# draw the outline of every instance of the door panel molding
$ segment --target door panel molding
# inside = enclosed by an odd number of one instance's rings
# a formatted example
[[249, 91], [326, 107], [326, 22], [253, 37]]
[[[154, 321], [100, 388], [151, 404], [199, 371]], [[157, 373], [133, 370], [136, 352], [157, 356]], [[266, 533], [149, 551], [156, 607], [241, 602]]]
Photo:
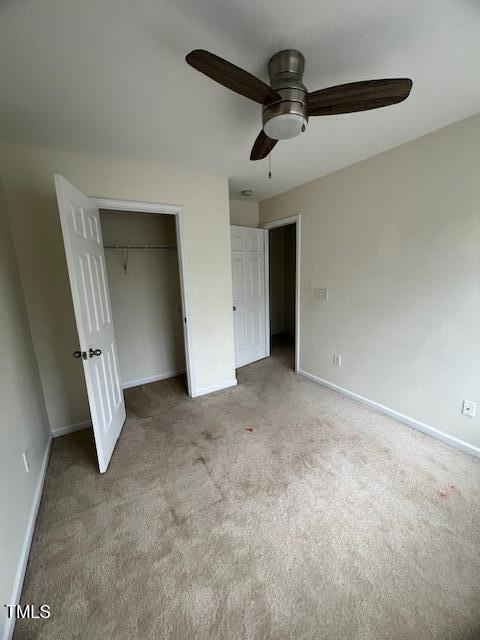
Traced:
[[[105, 262], [98, 207], [95, 202], [83, 194], [60, 175], [55, 175], [55, 184], [77, 330], [79, 351], [83, 354], [82, 361], [95, 439], [99, 469], [102, 474], [107, 470], [112, 454], [126, 418], [124, 399], [118, 374], [118, 360], [108, 287], [104, 286], [105, 278], [104, 268]], [[99, 269], [104, 271], [101, 278]]]
[[265, 283], [265, 231], [261, 229], [231, 225], [232, 269], [232, 281], [235, 345], [235, 367], [239, 368], [267, 356], [266, 341], [267, 303]]

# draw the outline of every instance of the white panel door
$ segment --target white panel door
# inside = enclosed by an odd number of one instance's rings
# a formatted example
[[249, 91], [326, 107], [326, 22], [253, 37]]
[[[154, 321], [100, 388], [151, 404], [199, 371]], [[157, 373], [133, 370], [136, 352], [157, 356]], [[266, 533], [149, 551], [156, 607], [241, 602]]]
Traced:
[[119, 375], [119, 368], [105, 264], [104, 250], [98, 209], [94, 202], [59, 175], [55, 175], [55, 183], [69, 276], [79, 340], [79, 350], [75, 354], [83, 364], [100, 472], [105, 473], [126, 417], [124, 401]]
[[261, 229], [236, 226], [231, 226], [232, 262], [234, 326], [235, 340], [235, 364], [237, 368], [266, 357], [266, 328], [265, 269], [265, 232]]

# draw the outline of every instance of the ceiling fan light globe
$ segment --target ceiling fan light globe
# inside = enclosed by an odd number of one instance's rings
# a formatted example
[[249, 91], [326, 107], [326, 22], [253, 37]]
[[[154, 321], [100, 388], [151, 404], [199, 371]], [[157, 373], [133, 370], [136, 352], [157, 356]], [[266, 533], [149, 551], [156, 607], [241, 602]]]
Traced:
[[270, 138], [277, 140], [289, 139], [297, 136], [305, 130], [307, 121], [302, 115], [295, 113], [284, 113], [271, 117], [264, 125], [264, 133]]

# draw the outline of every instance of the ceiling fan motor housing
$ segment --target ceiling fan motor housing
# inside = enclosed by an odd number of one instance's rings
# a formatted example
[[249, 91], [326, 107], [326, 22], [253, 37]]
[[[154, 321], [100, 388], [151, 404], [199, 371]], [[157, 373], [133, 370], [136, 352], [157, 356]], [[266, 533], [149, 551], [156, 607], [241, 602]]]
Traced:
[[263, 112], [263, 126], [265, 134], [272, 139], [285, 139], [295, 137], [304, 131], [308, 120], [308, 107], [307, 90], [302, 81], [305, 61], [303, 56], [299, 51], [288, 49], [277, 53], [271, 58], [268, 64], [268, 70], [271, 86], [279, 95], [281, 99], [265, 105]]

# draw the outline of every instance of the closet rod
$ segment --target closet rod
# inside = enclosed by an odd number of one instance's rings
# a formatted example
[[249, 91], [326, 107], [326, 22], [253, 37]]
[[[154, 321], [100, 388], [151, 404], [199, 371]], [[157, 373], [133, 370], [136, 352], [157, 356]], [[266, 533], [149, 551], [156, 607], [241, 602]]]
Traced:
[[176, 245], [142, 245], [120, 244], [105, 244], [104, 247], [106, 249], [117, 249], [121, 250], [136, 249], [146, 250], [155, 249], [161, 250], [162, 249], [168, 250], [169, 249], [176, 249]]

